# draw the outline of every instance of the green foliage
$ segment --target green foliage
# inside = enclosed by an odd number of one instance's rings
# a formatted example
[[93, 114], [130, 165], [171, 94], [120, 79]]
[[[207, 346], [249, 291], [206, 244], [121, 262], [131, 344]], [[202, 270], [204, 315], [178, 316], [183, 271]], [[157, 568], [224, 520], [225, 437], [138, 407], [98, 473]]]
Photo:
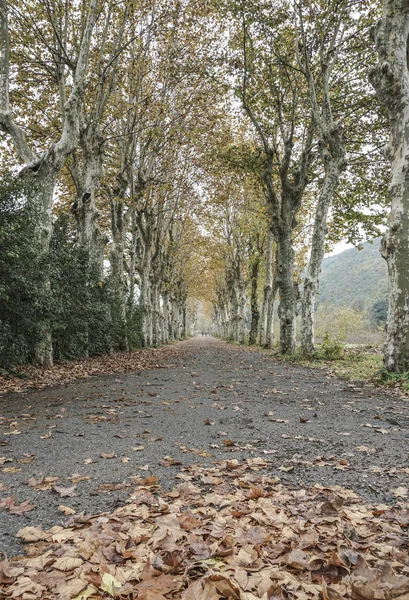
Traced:
[[351, 335], [356, 334], [365, 328], [363, 313], [355, 310], [351, 307], [339, 307], [327, 304], [319, 307], [316, 317], [316, 337], [323, 340], [328, 336], [332, 339], [336, 339], [342, 342], [346, 342]]
[[51, 281], [52, 298], [51, 309], [52, 333], [54, 356], [57, 360], [77, 358], [89, 355], [97, 355], [109, 352], [111, 348], [111, 323], [109, 297], [109, 292], [104, 282], [99, 281], [97, 274], [93, 270], [88, 258], [87, 253], [75, 244], [75, 232], [72, 228], [72, 224], [68, 215], [64, 214], [59, 217], [55, 223], [50, 246]]
[[326, 332], [318, 353], [318, 358], [321, 358], [325, 360], [338, 360], [342, 358], [344, 354], [344, 344], [340, 340], [332, 338], [329, 336], [328, 332]]
[[38, 323], [41, 315], [47, 314], [49, 302], [43, 283], [48, 267], [46, 261], [42, 260], [35, 242], [36, 213], [27, 203], [23, 182], [7, 172], [0, 181], [0, 367], [7, 369], [12, 366], [30, 362], [33, 358], [34, 348], [40, 339], [41, 333]]
[[379, 371], [377, 375], [377, 379], [382, 383], [386, 385], [392, 386], [399, 385], [405, 390], [409, 390], [409, 372], [398, 373], [394, 372], [390, 372], [383, 368]]
[[373, 305], [371, 309], [371, 320], [375, 325], [380, 326], [384, 325], [386, 323], [388, 310], [388, 298], [384, 297], [376, 300]]
[[138, 306], [133, 306], [132, 311], [128, 311], [127, 325], [128, 337], [128, 342], [130, 350], [133, 350], [142, 347], [142, 312]]
[[109, 352], [111, 348], [111, 326], [109, 294], [103, 283], [98, 281], [89, 264], [88, 258], [82, 250], [76, 246], [74, 234], [68, 214], [59, 217], [55, 224], [48, 255], [42, 256], [36, 243], [36, 229], [37, 215], [27, 201], [23, 181], [7, 173], [0, 182], [0, 368], [8, 369], [34, 360], [35, 347], [41, 339], [42, 332], [39, 323], [47, 320], [51, 327], [54, 358], [58, 360], [75, 358]]
[[254, 147], [246, 142], [241, 145], [233, 145], [221, 150], [215, 152], [217, 158], [228, 167], [239, 173], [251, 174], [259, 178], [262, 173], [264, 166], [264, 160], [260, 148]]
[[[55, 220], [48, 255], [43, 257], [36, 243], [37, 214], [28, 203], [23, 181], [7, 173], [0, 182], [0, 369], [9, 370], [18, 365], [33, 362], [35, 355], [35, 347], [41, 340], [42, 331], [39, 323], [47, 320], [50, 324], [54, 359], [59, 361], [109, 353], [116, 345], [117, 332], [112, 317], [115, 312], [115, 296], [110, 288], [109, 280], [101, 281], [97, 271], [92, 265], [87, 252], [77, 244], [74, 224], [70, 215], [64, 213]], [[140, 311], [133, 306], [128, 322], [129, 347], [134, 348], [141, 346]]]

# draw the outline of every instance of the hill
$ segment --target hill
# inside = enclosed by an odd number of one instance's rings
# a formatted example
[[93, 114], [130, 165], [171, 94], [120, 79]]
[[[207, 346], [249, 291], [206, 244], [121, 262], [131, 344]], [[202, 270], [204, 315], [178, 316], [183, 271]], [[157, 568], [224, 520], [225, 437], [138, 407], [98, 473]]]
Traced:
[[350, 306], [357, 309], [370, 310], [376, 301], [387, 299], [387, 266], [379, 251], [380, 245], [380, 237], [371, 242], [363, 243], [363, 249], [359, 250], [355, 248], [349, 249], [337, 255], [323, 259], [319, 296], [317, 300], [317, 305], [326, 303], [338, 306]]

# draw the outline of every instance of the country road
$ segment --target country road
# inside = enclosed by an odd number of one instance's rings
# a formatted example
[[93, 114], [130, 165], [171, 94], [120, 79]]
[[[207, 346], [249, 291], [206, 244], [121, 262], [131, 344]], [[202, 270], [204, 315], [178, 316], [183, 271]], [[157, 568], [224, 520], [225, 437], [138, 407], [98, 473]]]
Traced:
[[269, 461], [272, 474], [291, 486], [338, 485], [353, 489], [367, 500], [391, 504], [406, 495], [409, 484], [408, 451], [409, 431], [409, 402], [369, 386], [347, 382], [320, 371], [305, 368], [274, 360], [259, 351], [240, 348], [212, 338], [200, 336], [174, 345], [175, 355], [169, 367], [152, 369], [135, 373], [93, 377], [46, 389], [1, 396], [0, 463], [0, 493], [4, 499], [14, 495], [16, 507], [28, 500], [32, 510], [0, 511], [0, 550], [10, 556], [21, 553], [21, 547], [14, 537], [18, 529], [30, 524], [41, 524], [43, 528], [63, 523], [67, 518], [61, 510], [91, 513], [110, 511], [125, 501], [136, 481], [148, 476], [160, 477], [162, 487], [172, 486], [181, 464], [201, 463], [208, 465], [217, 460], [260, 456]]

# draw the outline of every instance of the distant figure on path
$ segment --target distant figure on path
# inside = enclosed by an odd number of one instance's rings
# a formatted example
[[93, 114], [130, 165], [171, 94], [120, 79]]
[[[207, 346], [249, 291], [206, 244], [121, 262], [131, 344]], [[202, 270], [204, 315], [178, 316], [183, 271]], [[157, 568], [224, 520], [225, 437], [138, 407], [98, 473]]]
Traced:
[[204, 334], [204, 333], [202, 330], [202, 338]]

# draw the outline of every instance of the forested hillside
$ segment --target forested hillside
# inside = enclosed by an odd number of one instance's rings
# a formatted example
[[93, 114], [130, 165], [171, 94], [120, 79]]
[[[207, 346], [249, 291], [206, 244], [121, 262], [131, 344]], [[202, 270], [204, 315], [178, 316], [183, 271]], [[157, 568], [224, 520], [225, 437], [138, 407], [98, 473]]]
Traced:
[[319, 306], [325, 303], [339, 306], [348, 306], [360, 309], [370, 310], [377, 300], [383, 300], [387, 298], [387, 266], [379, 251], [380, 245], [380, 237], [371, 242], [363, 243], [362, 251], [355, 248], [349, 249], [339, 254], [324, 259], [322, 267], [321, 280], [318, 301]]

